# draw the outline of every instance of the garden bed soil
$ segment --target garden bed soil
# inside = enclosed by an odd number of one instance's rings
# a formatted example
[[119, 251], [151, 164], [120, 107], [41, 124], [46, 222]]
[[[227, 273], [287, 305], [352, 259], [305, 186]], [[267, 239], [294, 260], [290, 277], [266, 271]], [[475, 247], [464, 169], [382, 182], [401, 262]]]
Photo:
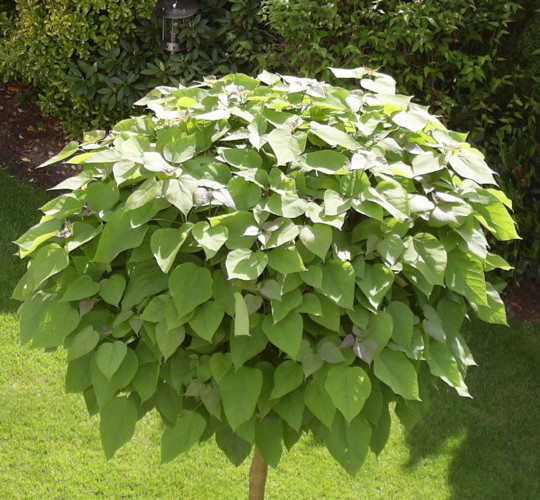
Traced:
[[[58, 120], [44, 115], [34, 103], [34, 99], [37, 93], [34, 88], [15, 83], [0, 89], [0, 109], [1, 113], [0, 128], [0, 167], [14, 177], [42, 188], [49, 189], [68, 177], [75, 174], [78, 167], [60, 163], [40, 169], [35, 168], [60, 151], [68, 141], [67, 134], [62, 128]], [[503, 295], [509, 316], [530, 322], [540, 323], [540, 286], [530, 278], [522, 277], [517, 281], [508, 285]]]
[[0, 92], [0, 167], [12, 176], [46, 189], [51, 188], [67, 177], [73, 175], [78, 168], [70, 165], [59, 164], [40, 169], [35, 168], [60, 151], [68, 141], [66, 133], [60, 125], [59, 121], [53, 118], [44, 116], [34, 102], [37, 93], [34, 88], [15, 83], [6, 85]]

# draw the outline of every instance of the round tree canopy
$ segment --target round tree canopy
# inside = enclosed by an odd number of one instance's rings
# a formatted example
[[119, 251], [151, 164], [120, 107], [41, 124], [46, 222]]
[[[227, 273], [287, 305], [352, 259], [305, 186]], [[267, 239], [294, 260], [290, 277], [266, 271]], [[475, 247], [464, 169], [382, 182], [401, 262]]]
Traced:
[[132, 437], [137, 421], [155, 407], [166, 425], [161, 444], [163, 462], [212, 437], [235, 465], [242, 462], [255, 444], [268, 464], [277, 466], [284, 446], [290, 449], [303, 433], [312, 432], [349, 473], [356, 474], [369, 449], [379, 454], [388, 438], [392, 408], [406, 426], [414, 423], [427, 397], [426, 387], [438, 377], [466, 397], [465, 372], [475, 362], [459, 330], [469, 310], [486, 322], [506, 323], [504, 306], [495, 287], [485, 280], [486, 272], [509, 265], [489, 250], [485, 232], [500, 240], [517, 238], [508, 199], [499, 189], [481, 153], [467, 144], [465, 135], [447, 130], [426, 108], [397, 93], [392, 77], [363, 68], [334, 71], [336, 77], [349, 79], [353, 91], [308, 79], [262, 73], [257, 79], [239, 73], [188, 87], [156, 89], [138, 103], [153, 113], [120, 121], [110, 133], [90, 132], [80, 144], [73, 142], [49, 162], [65, 160], [84, 167], [81, 173], [56, 187], [66, 192], [43, 206], [41, 221], [18, 240], [20, 256], [29, 259], [29, 268], [13, 295], [23, 302], [20, 310], [22, 340], [44, 349], [64, 346], [67, 350], [66, 390], [83, 393], [90, 413], [101, 414], [101, 436], [107, 458]]

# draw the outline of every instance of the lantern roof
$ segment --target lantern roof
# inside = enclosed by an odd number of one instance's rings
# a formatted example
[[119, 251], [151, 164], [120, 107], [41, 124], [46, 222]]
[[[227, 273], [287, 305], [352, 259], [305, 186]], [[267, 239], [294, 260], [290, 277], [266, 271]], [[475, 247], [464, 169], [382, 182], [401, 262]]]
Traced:
[[161, 17], [172, 19], [181, 19], [190, 17], [196, 14], [198, 10], [198, 6], [196, 2], [192, 0], [160, 0], [156, 6], [156, 14]]

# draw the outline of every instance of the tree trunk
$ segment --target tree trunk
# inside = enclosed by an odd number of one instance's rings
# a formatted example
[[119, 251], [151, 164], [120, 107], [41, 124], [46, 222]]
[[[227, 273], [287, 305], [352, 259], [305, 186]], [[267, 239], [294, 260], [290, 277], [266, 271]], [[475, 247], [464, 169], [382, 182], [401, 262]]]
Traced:
[[264, 500], [265, 494], [265, 487], [268, 469], [268, 465], [256, 447], [254, 453], [250, 469], [249, 482], [249, 500]]

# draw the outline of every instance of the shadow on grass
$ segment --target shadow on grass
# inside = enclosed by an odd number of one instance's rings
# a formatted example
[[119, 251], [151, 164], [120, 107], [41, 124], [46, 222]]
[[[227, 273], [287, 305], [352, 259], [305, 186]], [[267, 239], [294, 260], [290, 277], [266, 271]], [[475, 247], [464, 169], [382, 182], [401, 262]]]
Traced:
[[410, 456], [409, 467], [440, 452], [448, 439], [465, 435], [458, 448], [453, 452], [448, 477], [453, 499], [477, 498], [482, 499], [536, 499], [540, 498], [540, 326], [511, 321], [511, 328], [496, 327], [475, 321], [467, 327], [466, 337], [479, 366], [471, 368], [467, 381], [473, 400], [459, 398], [451, 389], [444, 387], [434, 398], [422, 421], [409, 435]]

